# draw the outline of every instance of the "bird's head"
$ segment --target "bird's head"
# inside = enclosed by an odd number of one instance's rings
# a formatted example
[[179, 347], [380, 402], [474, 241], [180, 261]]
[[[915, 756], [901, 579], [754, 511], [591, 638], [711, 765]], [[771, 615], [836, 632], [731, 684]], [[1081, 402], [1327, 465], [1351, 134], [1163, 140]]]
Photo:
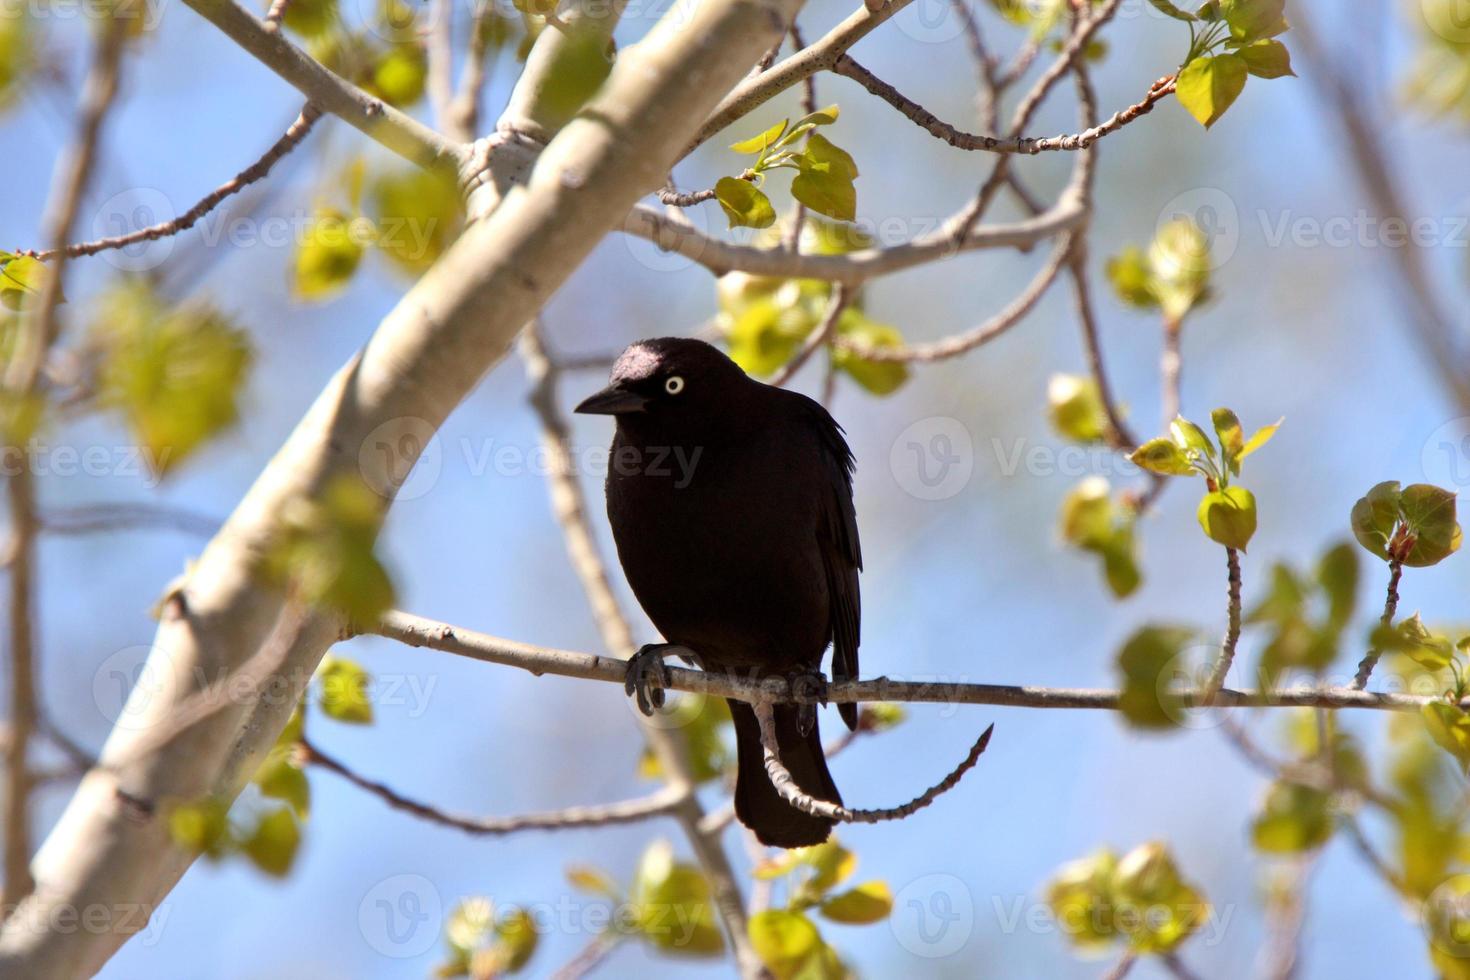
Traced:
[[716, 414], [728, 407], [730, 398], [749, 380], [741, 369], [723, 353], [708, 343], [688, 338], [657, 338], [636, 342], [625, 349], [614, 364], [608, 386], [580, 403], [575, 409], [576, 413], [612, 415], [624, 420], [675, 422], [680, 419]]

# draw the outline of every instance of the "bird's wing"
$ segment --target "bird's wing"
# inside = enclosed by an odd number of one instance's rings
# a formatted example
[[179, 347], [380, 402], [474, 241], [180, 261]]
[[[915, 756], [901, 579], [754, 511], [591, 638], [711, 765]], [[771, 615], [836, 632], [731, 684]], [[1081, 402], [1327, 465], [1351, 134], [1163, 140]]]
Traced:
[[[832, 673], [834, 682], [857, 679], [861, 612], [859, 575], [862, 565], [861, 550], [852, 490], [855, 461], [840, 426], [820, 404], [812, 401], [813, 414], [820, 436], [826, 491], [819, 502], [819, 539], [831, 606], [833, 654]], [[858, 707], [851, 703], [839, 705], [840, 715], [849, 728], [856, 728]]]

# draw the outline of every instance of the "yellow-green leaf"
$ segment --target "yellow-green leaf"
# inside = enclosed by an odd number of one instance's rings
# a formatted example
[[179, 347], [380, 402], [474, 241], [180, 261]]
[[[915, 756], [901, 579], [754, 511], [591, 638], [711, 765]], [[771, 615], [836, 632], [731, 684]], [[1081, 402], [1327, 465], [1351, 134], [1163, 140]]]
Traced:
[[803, 913], [769, 908], [751, 917], [748, 928], [753, 947], [777, 980], [791, 980], [798, 975], [808, 960], [824, 945], [816, 927]]
[[892, 910], [893, 900], [892, 894], [886, 881], [876, 880], [861, 884], [850, 890], [835, 895], [822, 901], [819, 907], [822, 915], [834, 921], [852, 924], [868, 924], [886, 919]]
[[1245, 62], [1250, 73], [1258, 77], [1269, 79], [1296, 75], [1292, 69], [1288, 50], [1279, 40], [1263, 39], [1240, 47], [1236, 52]]
[[1207, 493], [1202, 499], [1197, 514], [1200, 525], [1212, 540], [1227, 547], [1245, 551], [1256, 529], [1257, 523], [1256, 503], [1253, 494], [1243, 487], [1231, 486], [1223, 489]]
[[1182, 105], [1206, 128], [1212, 126], [1237, 98], [1244, 87], [1248, 73], [1247, 63], [1239, 56], [1230, 52], [1216, 55], [1202, 55], [1189, 62], [1179, 73], [1176, 85], [1176, 95]]
[[1193, 474], [1194, 470], [1186, 453], [1176, 442], [1160, 437], [1156, 437], [1147, 441], [1132, 452], [1129, 457], [1130, 461], [1143, 468], [1164, 475], [1185, 476]]
[[730, 149], [741, 154], [760, 154], [777, 142], [785, 132], [789, 123], [789, 119], [783, 119], [763, 132], [751, 138], [730, 145]]
[[1292, 854], [1314, 849], [1326, 842], [1332, 834], [1333, 820], [1330, 808], [1331, 796], [1326, 792], [1296, 783], [1277, 780], [1269, 789], [1261, 811], [1252, 824], [1252, 839], [1256, 849], [1273, 854]]
[[751, 182], [728, 176], [719, 179], [715, 185], [716, 199], [725, 213], [731, 228], [742, 226], [761, 229], [769, 227], [776, 222], [776, 213], [768, 197]]
[[311, 225], [297, 251], [293, 269], [293, 293], [307, 301], [320, 301], [336, 294], [346, 287], [359, 265], [365, 248], [360, 231], [368, 222], [354, 223], [340, 211], [326, 210], [315, 215]]
[[374, 715], [370, 696], [371, 676], [362, 666], [354, 661], [336, 656], [328, 656], [323, 661], [318, 671], [320, 686], [320, 706], [326, 715], [338, 721], [360, 724], [371, 723]]
[[291, 808], [279, 808], [261, 817], [252, 833], [243, 843], [243, 851], [260, 870], [275, 877], [284, 877], [290, 870], [299, 848], [300, 840], [300, 829]]

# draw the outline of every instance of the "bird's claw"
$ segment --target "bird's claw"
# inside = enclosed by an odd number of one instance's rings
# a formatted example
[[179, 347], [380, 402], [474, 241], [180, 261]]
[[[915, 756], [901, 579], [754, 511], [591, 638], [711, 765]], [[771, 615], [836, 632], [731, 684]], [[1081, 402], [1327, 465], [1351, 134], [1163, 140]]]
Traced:
[[635, 696], [639, 710], [646, 716], [652, 716], [656, 710], [662, 709], [666, 700], [665, 690], [669, 680], [664, 658], [671, 646], [664, 644], [646, 644], [638, 650], [628, 662], [625, 684], [625, 693], [630, 696]]
[[828, 700], [828, 682], [826, 677], [820, 670], [810, 669], [791, 672], [787, 677], [789, 690], [794, 695], [815, 698], [815, 702], [797, 703], [797, 725], [799, 734], [804, 738], [816, 727], [818, 704], [825, 705]]

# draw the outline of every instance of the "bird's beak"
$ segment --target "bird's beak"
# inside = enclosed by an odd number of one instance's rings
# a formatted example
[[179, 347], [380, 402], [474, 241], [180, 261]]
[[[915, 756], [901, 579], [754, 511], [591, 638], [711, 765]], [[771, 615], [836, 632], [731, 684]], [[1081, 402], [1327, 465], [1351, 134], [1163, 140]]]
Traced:
[[644, 411], [648, 399], [643, 396], [614, 385], [606, 388], [581, 402], [573, 411], [582, 414], [618, 415]]

